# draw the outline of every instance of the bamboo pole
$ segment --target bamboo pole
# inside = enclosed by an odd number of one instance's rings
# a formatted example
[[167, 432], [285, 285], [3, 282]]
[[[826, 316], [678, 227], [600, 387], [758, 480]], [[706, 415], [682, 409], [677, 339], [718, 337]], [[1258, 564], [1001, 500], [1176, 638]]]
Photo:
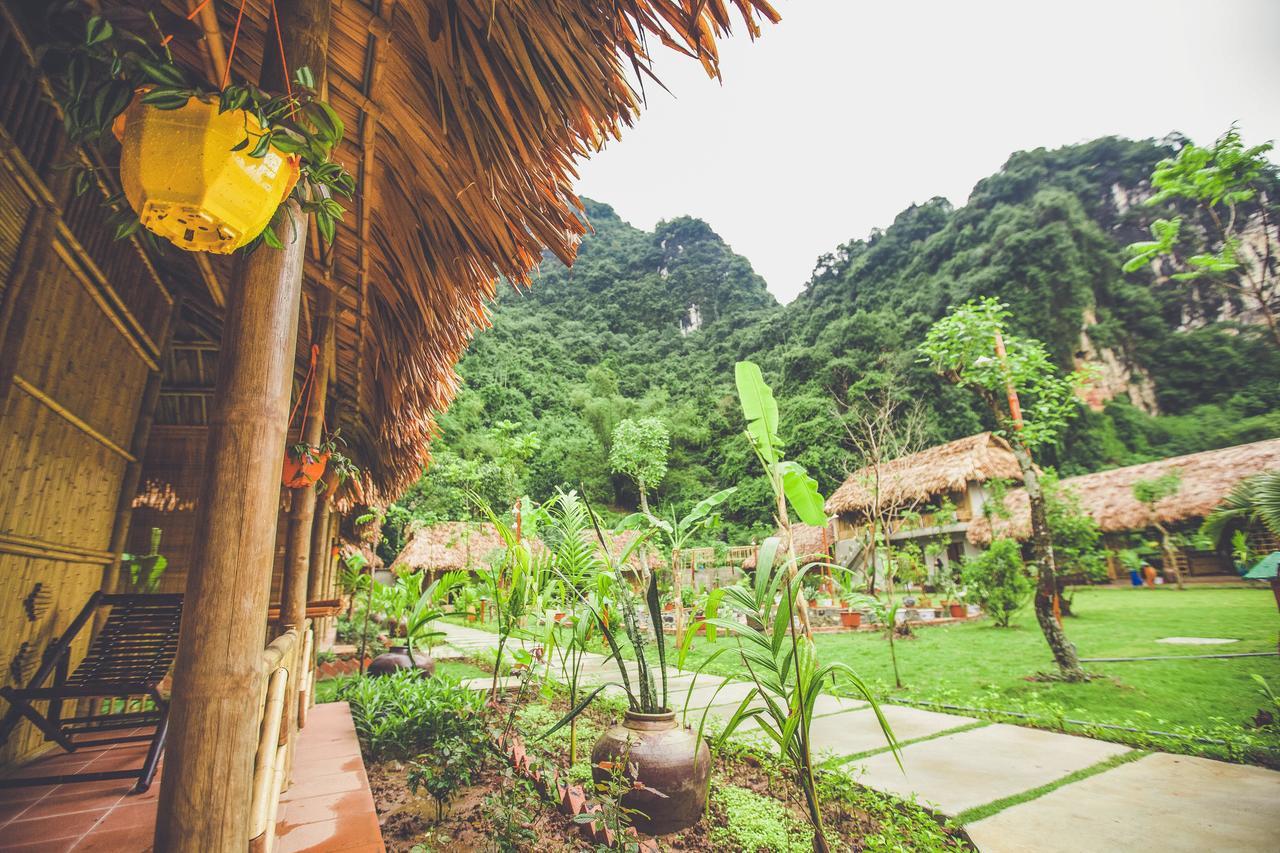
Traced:
[[239, 261], [228, 297], [215, 398], [211, 412], [204, 481], [197, 507], [192, 557], [174, 680], [170, 729], [156, 825], [155, 848], [166, 851], [243, 851], [248, 836], [251, 789], [259, 721], [248, 709], [256, 707], [261, 691], [262, 651], [278, 517], [280, 464], [284, 454], [305, 246], [303, 214], [294, 200], [284, 203], [276, 233], [286, 248], [260, 250]]

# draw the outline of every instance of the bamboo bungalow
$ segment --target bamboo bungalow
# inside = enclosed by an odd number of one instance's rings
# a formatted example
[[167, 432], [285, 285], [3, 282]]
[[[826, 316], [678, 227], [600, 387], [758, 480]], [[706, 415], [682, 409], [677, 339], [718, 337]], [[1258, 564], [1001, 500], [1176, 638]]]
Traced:
[[[471, 571], [480, 567], [487, 567], [505, 551], [505, 543], [495, 527], [489, 522], [442, 522], [414, 530], [405, 546], [392, 563], [392, 570], [426, 571], [429, 577], [437, 577], [446, 571]], [[608, 534], [610, 552], [617, 557], [640, 535], [635, 530]], [[663, 560], [655, 548], [648, 548], [647, 560], [650, 570], [663, 566]], [[633, 571], [641, 568], [639, 553], [632, 555], [629, 565]], [[539, 540], [532, 545], [534, 556], [546, 549]], [[591, 533], [591, 542], [596, 540]]]
[[[1075, 493], [1083, 509], [1100, 525], [1108, 551], [1108, 565], [1112, 578], [1124, 574], [1113, 554], [1130, 544], [1135, 535], [1153, 538], [1155, 521], [1175, 531], [1194, 532], [1203, 520], [1241, 480], [1261, 472], [1280, 468], [1280, 438], [1176, 457], [1064, 479], [1060, 486]], [[979, 518], [968, 529], [967, 536], [971, 545], [986, 546], [994, 535], [1026, 539], [1031, 528], [1026, 493], [1019, 488], [1006, 495], [1007, 517]], [[1208, 552], [1186, 546], [1179, 548], [1175, 555], [1183, 576], [1235, 575], [1230, 556], [1230, 537], [1239, 527], [1225, 530], [1224, 539]], [[1180, 474], [1179, 490], [1154, 504], [1155, 516], [1134, 496], [1133, 485], [1140, 481], [1149, 481], [1171, 472]], [[1251, 550], [1260, 554], [1280, 549], [1280, 544], [1261, 525], [1244, 528]]]
[[992, 495], [988, 482], [995, 479], [1021, 483], [1019, 466], [1005, 439], [987, 431], [931, 448], [875, 466], [867, 466], [851, 474], [826, 502], [826, 512], [834, 518], [835, 559], [844, 565], [859, 565], [873, 519], [889, 527], [889, 539], [896, 544], [927, 540], [945, 542], [945, 550], [937, 559], [942, 567], [978, 552], [968, 536], [971, 525], [983, 518], [984, 508]]
[[[344, 510], [389, 501], [422, 474], [438, 414], [458, 387], [453, 366], [486, 314], [498, 278], [522, 287], [545, 250], [568, 263], [586, 226], [571, 188], [574, 165], [635, 120], [640, 101], [627, 76], [648, 74], [650, 44], [665, 44], [719, 74], [715, 40], [740, 21], [751, 36], [777, 15], [764, 0], [558, 2], [552, 10], [511, 0], [162, 0], [153, 21], [122, 0], [93, 2], [74, 20], [48, 16], [45, 0], [14, 0], [0, 6], [0, 471], [9, 487], [0, 532], [0, 654], [7, 699], [30, 698], [22, 719], [6, 715], [0, 785], [48, 760], [46, 737], [61, 736], [51, 682], [95, 721], [89, 697], [144, 685], [82, 681], [86, 649], [110, 657], [121, 597], [97, 596], [131, 590], [119, 556], [128, 548], [146, 554], [152, 527], [163, 531], [159, 549], [169, 556], [163, 626], [152, 608], [147, 637], [165, 651], [145, 671], [150, 742], [168, 726], [158, 799], [141, 798], [105, 846], [172, 851], [269, 850], [276, 844], [276, 808], [297, 767], [320, 779], [334, 751], [307, 752], [305, 724], [314, 647], [308, 603], [329, 597]], [[121, 31], [164, 34], [176, 68], [211, 92], [245, 79], [281, 95], [303, 68], [347, 131], [332, 156], [352, 174], [354, 194], [336, 224], [286, 197], [269, 228], [274, 247], [236, 256], [165, 250], [109, 219], [120, 211], [120, 149], [108, 133], [92, 146], [69, 141], [57, 93], [108, 82], [110, 72], [43, 76], [36, 57], [50, 38], [93, 44], [111, 31], [85, 26], [91, 8]], [[338, 429], [360, 476], [338, 488], [281, 490], [285, 447], [300, 440], [314, 447]], [[0, 836], [52, 840], [72, 824], [53, 814], [30, 822], [5, 811]], [[232, 237], [181, 215], [167, 225], [186, 241]], [[109, 119], [134, 97], [134, 86], [119, 79], [96, 105]], [[199, 164], [193, 149], [173, 146], [162, 159], [165, 180]], [[326, 832], [350, 833], [340, 819], [302, 829], [322, 848]], [[366, 790], [362, 831], [380, 845]], [[110, 617], [96, 621], [86, 602], [111, 606]], [[302, 843], [286, 834], [282, 850]], [[90, 170], [73, 177], [68, 162]]]

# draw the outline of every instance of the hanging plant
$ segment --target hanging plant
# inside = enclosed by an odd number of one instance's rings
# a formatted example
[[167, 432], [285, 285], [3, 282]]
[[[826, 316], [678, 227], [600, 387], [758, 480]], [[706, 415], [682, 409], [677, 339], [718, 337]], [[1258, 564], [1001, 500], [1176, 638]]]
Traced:
[[[261, 242], [280, 249], [282, 244], [271, 227], [285, 198], [296, 198], [303, 211], [314, 216], [321, 239], [331, 244], [345, 210], [335, 197], [351, 197], [355, 178], [331, 157], [344, 135], [343, 123], [331, 106], [316, 97], [314, 74], [306, 67], [296, 69], [284, 95], [270, 94], [250, 84], [208, 87], [174, 62], [163, 37], [158, 47], [96, 15], [88, 19], [80, 42], [53, 46], [48, 54], [64, 58], [58, 86], [67, 132], [73, 142], [94, 142], [111, 128], [121, 142], [120, 182], [125, 191], [107, 201], [117, 211], [112, 221], [117, 239], [136, 233], [141, 226], [187, 250], [229, 253], [240, 247], [254, 248]], [[77, 194], [92, 186], [92, 175], [84, 170], [76, 178]]]
[[287, 448], [282, 471], [282, 483], [286, 488], [297, 489], [315, 486], [322, 492], [339, 486], [347, 480], [360, 475], [360, 469], [338, 448], [346, 446], [339, 429], [326, 435], [317, 446], [304, 442], [296, 443]]

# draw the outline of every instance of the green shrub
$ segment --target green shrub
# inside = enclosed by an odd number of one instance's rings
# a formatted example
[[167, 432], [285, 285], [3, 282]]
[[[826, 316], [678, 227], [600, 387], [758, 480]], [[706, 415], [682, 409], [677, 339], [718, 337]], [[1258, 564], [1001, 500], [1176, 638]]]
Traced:
[[366, 756], [373, 760], [410, 759], [436, 748], [437, 744], [450, 739], [481, 745], [487, 743], [488, 735], [484, 712], [484, 693], [462, 688], [457, 679], [439, 675], [424, 679], [415, 672], [405, 670], [386, 677], [354, 679], [340, 689], [340, 698], [349, 702], [355, 728]]
[[1019, 544], [1013, 539], [995, 539], [984, 553], [966, 561], [963, 567], [963, 576], [969, 598], [981, 605], [999, 627], [1008, 627], [1013, 614], [1026, 603], [1033, 589], [1033, 584], [1021, 557]]

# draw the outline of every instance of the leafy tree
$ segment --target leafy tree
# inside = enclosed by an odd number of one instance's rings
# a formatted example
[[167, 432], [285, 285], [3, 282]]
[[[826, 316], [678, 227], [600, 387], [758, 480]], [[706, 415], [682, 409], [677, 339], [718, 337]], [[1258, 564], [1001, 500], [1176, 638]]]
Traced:
[[1079, 498], [1072, 490], [1062, 485], [1056, 473], [1050, 469], [1044, 472], [1042, 483], [1045, 495], [1047, 522], [1052, 533], [1054, 554], [1057, 572], [1056, 578], [1062, 615], [1072, 617], [1074, 601], [1066, 593], [1066, 585], [1074, 578], [1082, 578], [1088, 581], [1101, 581], [1107, 578], [1105, 551], [1101, 544], [1101, 530], [1098, 524], [1081, 506]]
[[962, 575], [968, 595], [990, 615], [997, 626], [1008, 628], [1013, 615], [1024, 605], [1032, 592], [1033, 586], [1021, 557], [1019, 544], [1013, 539], [995, 539], [986, 551], [965, 561], [962, 568]]
[[[1232, 295], [1250, 298], [1264, 319], [1276, 346], [1280, 346], [1280, 328], [1272, 305], [1277, 295], [1273, 244], [1278, 240], [1265, 184], [1268, 178], [1274, 180], [1275, 169], [1265, 156], [1274, 148], [1272, 142], [1246, 148], [1234, 124], [1209, 149], [1188, 143], [1173, 157], [1159, 161], [1150, 178], [1156, 192], [1147, 204], [1158, 205], [1173, 201], [1190, 201], [1211, 225], [1211, 244], [1185, 258], [1185, 270], [1172, 275], [1176, 281], [1206, 281]], [[1123, 269], [1133, 272], [1158, 259], [1178, 256], [1183, 218], [1157, 219], [1151, 226], [1152, 240], [1132, 243], [1126, 249], [1132, 256]], [[1260, 239], [1251, 239], [1250, 231], [1255, 228], [1261, 231]]]
[[1154, 478], [1136, 480], [1131, 487], [1134, 498], [1146, 508], [1151, 525], [1155, 527], [1160, 536], [1161, 546], [1165, 567], [1171, 570], [1174, 574], [1178, 589], [1183, 589], [1183, 581], [1178, 565], [1178, 547], [1172, 540], [1170, 531], [1160, 520], [1155, 508], [1160, 501], [1178, 494], [1182, 484], [1181, 472], [1175, 469]]
[[1231, 523], [1256, 520], [1275, 536], [1280, 538], [1280, 470], [1273, 470], [1248, 478], [1237, 485], [1214, 511], [1205, 519], [1202, 532], [1217, 542], [1225, 528]]
[[[1079, 407], [1074, 393], [1081, 376], [1060, 377], [1040, 341], [1008, 335], [1005, 327], [1010, 311], [995, 298], [967, 302], [933, 325], [919, 350], [934, 369], [953, 384], [972, 390], [987, 405], [1017, 459], [1030, 506], [1031, 528], [1030, 544], [1038, 579], [1034, 600], [1037, 620], [1058, 665], [1060, 676], [1069, 681], [1086, 679], [1075, 650], [1054, 615], [1054, 602], [1058, 592], [1051, 530], [1048, 523], [1044, 492], [1031, 454], [1035, 449], [1055, 442]], [[1019, 407], [1019, 399], [1027, 401], [1024, 408]]]
[[659, 486], [667, 472], [667, 460], [670, 443], [670, 436], [665, 426], [655, 417], [623, 420], [613, 429], [609, 460], [612, 471], [626, 475], [635, 483], [639, 491], [641, 512], [648, 514], [648, 491]]

